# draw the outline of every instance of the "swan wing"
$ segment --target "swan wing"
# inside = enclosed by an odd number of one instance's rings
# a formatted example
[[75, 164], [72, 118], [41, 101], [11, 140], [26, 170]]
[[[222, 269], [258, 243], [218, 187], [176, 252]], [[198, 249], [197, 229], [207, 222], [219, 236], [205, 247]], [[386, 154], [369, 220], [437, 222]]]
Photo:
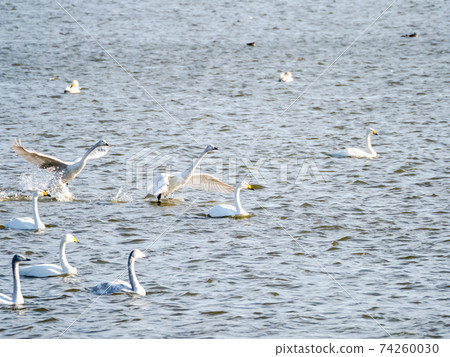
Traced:
[[4, 294], [0, 293], [0, 304], [5, 304], [12, 305], [13, 303], [12, 298]]
[[130, 284], [124, 281], [120, 280], [114, 280], [116, 281], [101, 283], [89, 289], [89, 293], [90, 292], [97, 295], [108, 295], [116, 293], [123, 291], [129, 291], [132, 289]]
[[212, 192], [217, 192], [232, 193], [234, 190], [234, 186], [228, 185], [212, 175], [204, 173], [194, 174], [192, 176], [185, 185], [187, 187], [204, 190]]
[[34, 219], [30, 217], [25, 217], [21, 218], [17, 218], [13, 219], [5, 224], [5, 228], [13, 229], [18, 230], [32, 230], [36, 229], [36, 227]]
[[152, 195], [154, 196], [158, 196], [159, 194], [163, 195], [167, 193], [169, 186], [169, 180], [174, 176], [164, 173], [160, 173], [154, 177], [153, 182], [153, 186], [146, 198], [148, 198]]
[[21, 142], [16, 140], [11, 146], [15, 153], [26, 160], [36, 165], [42, 169], [46, 169], [50, 171], [58, 170], [62, 170], [66, 168], [70, 163], [62, 161], [56, 158], [36, 152], [30, 151], [26, 149], [22, 146]]
[[215, 218], [222, 217], [235, 216], [237, 212], [236, 208], [233, 206], [225, 204], [223, 204], [215, 206], [208, 211], [207, 215], [208, 215]]
[[62, 275], [63, 271], [61, 267], [54, 264], [43, 264], [39, 265], [23, 267], [20, 267], [20, 275], [24, 276], [33, 277], [48, 277]]

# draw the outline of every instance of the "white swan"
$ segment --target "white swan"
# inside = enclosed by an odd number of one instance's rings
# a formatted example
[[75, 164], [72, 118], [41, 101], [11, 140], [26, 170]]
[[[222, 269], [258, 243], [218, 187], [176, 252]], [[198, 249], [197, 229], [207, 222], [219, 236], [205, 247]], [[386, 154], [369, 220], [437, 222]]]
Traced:
[[71, 266], [68, 262], [65, 253], [65, 248], [67, 244], [74, 242], [78, 243], [77, 239], [71, 234], [66, 234], [60, 241], [60, 260], [61, 266], [53, 264], [43, 264], [31, 266], [24, 267], [20, 268], [20, 275], [30, 277], [39, 277], [37, 278], [57, 276], [67, 274], [76, 275], [77, 273], [77, 269]]
[[165, 198], [177, 190], [183, 187], [187, 187], [217, 192], [227, 192], [231, 193], [233, 191], [233, 187], [221, 181], [212, 175], [203, 173], [197, 174], [193, 173], [205, 155], [209, 152], [218, 149], [212, 145], [208, 145], [193, 164], [189, 168], [182, 172], [171, 175], [165, 173], [159, 174], [153, 179], [153, 189], [143, 199], [147, 199], [153, 196], [158, 198], [159, 202], [163, 196]]
[[281, 83], [281, 81], [286, 82], [292, 82], [294, 80], [291, 74], [291, 72], [284, 72], [280, 74], [279, 82], [280, 81]]
[[36, 152], [29, 151], [24, 148], [23, 147], [21, 142], [16, 140], [14, 144], [11, 146], [14, 152], [26, 160], [36, 165], [42, 169], [46, 169], [50, 171], [54, 171], [64, 184], [76, 177], [84, 168], [88, 160], [99, 158], [107, 154], [109, 150], [109, 145], [103, 138], [94, 145], [80, 158], [72, 162], [66, 162], [53, 157]]
[[17, 305], [23, 304], [24, 302], [23, 296], [21, 290], [20, 278], [19, 273], [19, 268], [18, 266], [20, 262], [25, 261], [30, 261], [30, 259], [20, 254], [15, 254], [12, 260], [13, 283], [14, 285], [12, 298], [4, 294], [0, 293], [0, 304]]
[[226, 217], [230, 216], [232, 217], [237, 216], [241, 217], [249, 215], [243, 208], [241, 204], [239, 195], [241, 189], [247, 189], [254, 190], [246, 181], [241, 181], [243, 182], [237, 184], [234, 191], [235, 206], [224, 204], [219, 205], [215, 206], [208, 211], [207, 215], [215, 218], [222, 217]]
[[38, 197], [43, 196], [51, 196], [47, 192], [39, 190], [35, 190], [32, 196], [33, 212], [33, 218], [29, 217], [15, 218], [5, 224], [4, 227], [6, 228], [18, 230], [40, 230], [45, 229], [45, 226], [40, 219], [38, 209]]
[[72, 84], [71, 85], [66, 87], [64, 93], [79, 94], [80, 92], [79, 84], [77, 80], [74, 80]]
[[130, 283], [121, 280], [117, 280], [110, 282], [101, 283], [93, 287], [88, 289], [91, 293], [98, 295], [107, 295], [115, 293], [123, 292], [132, 293], [139, 295], [144, 296], [146, 293], [143, 287], [139, 283], [135, 273], [134, 264], [136, 259], [143, 258], [147, 257], [138, 249], [134, 249], [130, 254], [128, 260], [128, 271]]
[[376, 135], [378, 135], [374, 129], [370, 128], [369, 127], [366, 131], [366, 142], [367, 152], [363, 150], [356, 148], [348, 148], [344, 150], [346, 151], [332, 153], [331, 156], [342, 158], [344, 157], [365, 158], [373, 158], [377, 157], [377, 154], [373, 148], [371, 144], [371, 140], [370, 138], [371, 134]]

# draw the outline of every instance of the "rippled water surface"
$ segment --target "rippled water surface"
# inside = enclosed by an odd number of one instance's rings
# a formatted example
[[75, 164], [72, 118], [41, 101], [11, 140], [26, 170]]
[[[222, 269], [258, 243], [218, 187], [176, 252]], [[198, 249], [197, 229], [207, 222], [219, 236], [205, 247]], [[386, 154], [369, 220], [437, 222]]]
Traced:
[[[0, 225], [15, 217], [31, 215], [30, 189], [43, 186], [49, 176], [16, 155], [9, 146], [14, 138], [21, 138], [24, 146], [66, 160], [76, 159], [102, 137], [112, 145], [107, 157], [91, 161], [66, 191], [39, 201], [40, 216], [48, 228], [41, 233], [0, 230], [0, 292], [12, 292], [11, 259], [14, 253], [26, 254], [35, 263], [57, 263], [59, 238], [69, 231], [81, 242], [67, 246], [68, 260], [79, 270], [77, 276], [21, 280], [25, 303], [22, 308], [0, 307], [0, 336], [4, 338], [321, 338], [407, 338], [450, 337], [449, 266], [449, 100], [448, 1], [398, 1], [389, 9], [386, 1], [150, 1], [64, 2], [39, 1], [1, 2], [0, 53]], [[145, 200], [145, 174], [166, 169], [184, 170], [209, 142], [220, 147], [203, 161], [200, 169], [233, 183], [246, 177], [256, 190], [241, 192], [243, 207], [253, 215], [246, 219], [210, 219], [204, 214], [215, 204], [232, 201], [233, 196], [186, 189], [175, 194], [175, 198], [160, 205]], [[99, 297], [89, 294], [85, 288], [119, 277], [125, 278], [128, 253], [138, 247], [150, 257], [136, 262], [137, 275], [147, 294], [144, 298], [119, 294]], [[364, 131], [370, 125], [380, 134], [371, 138], [379, 157], [373, 160], [332, 158], [327, 154], [349, 146], [364, 147]], [[82, 89], [79, 95], [63, 94], [65, 86], [77, 78]], [[281, 71], [292, 71], [294, 83], [277, 82]], [[419, 37], [400, 37], [415, 31]]]

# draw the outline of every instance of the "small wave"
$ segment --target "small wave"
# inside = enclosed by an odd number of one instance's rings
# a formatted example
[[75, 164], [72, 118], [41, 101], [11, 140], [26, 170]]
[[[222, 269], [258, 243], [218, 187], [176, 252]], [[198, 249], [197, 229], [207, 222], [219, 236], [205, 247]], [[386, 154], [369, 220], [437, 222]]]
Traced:
[[112, 197], [111, 202], [114, 203], [118, 204], [119, 203], [125, 203], [132, 202], [133, 200], [130, 194], [126, 192], [124, 192], [122, 188], [119, 188], [118, 192]]

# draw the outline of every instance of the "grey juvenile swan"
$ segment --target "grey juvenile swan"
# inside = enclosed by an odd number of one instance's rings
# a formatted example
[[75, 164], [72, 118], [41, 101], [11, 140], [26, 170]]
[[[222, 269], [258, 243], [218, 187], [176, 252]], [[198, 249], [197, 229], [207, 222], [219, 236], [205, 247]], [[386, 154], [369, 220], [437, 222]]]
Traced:
[[134, 264], [136, 259], [143, 258], [147, 257], [138, 249], [134, 249], [130, 254], [128, 260], [128, 271], [130, 283], [121, 280], [117, 280], [110, 282], [100, 283], [93, 287], [88, 289], [88, 291], [94, 294], [99, 295], [108, 295], [121, 292], [133, 293], [139, 295], [144, 296], [146, 293], [144, 288], [139, 283], [135, 273]]
[[22, 296], [21, 288], [19, 272], [19, 263], [23, 261], [30, 261], [30, 259], [20, 254], [15, 254], [12, 260], [13, 283], [14, 285], [13, 291], [13, 295], [14, 296], [10, 297], [4, 294], [0, 293], [0, 304], [15, 305], [20, 305], [24, 303], [23, 294]]

